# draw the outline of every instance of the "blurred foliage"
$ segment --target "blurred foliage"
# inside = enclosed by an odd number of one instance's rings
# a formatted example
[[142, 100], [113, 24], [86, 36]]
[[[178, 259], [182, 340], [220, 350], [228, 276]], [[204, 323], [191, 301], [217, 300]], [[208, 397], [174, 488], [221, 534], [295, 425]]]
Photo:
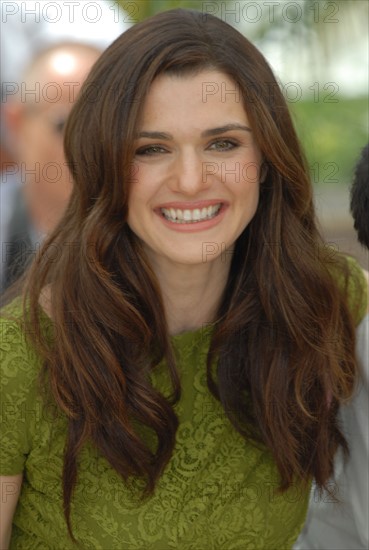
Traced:
[[[322, 52], [328, 57], [335, 54], [335, 46], [337, 42], [345, 43], [351, 33], [363, 32], [367, 35], [368, 25], [368, 0], [337, 0], [331, 1], [311, 0], [302, 0], [302, 6], [303, 10], [302, 19], [303, 23], [314, 31]], [[336, 24], [332, 23], [336, 20]]]
[[[368, 0], [300, 0], [293, 2], [288, 2], [287, 0], [267, 2], [259, 0], [259, 12], [261, 16], [256, 23], [249, 25], [248, 29], [253, 37], [260, 40], [265, 40], [274, 35], [282, 29], [287, 32], [289, 38], [296, 36], [300, 39], [305, 37], [308, 47], [310, 38], [308, 31], [312, 31], [319, 44], [320, 50], [325, 56], [334, 55], [335, 51], [334, 47], [337, 41], [344, 42], [351, 32], [367, 32], [368, 8]], [[228, 0], [229, 7], [234, 6], [236, 2]], [[247, 1], [240, 3], [247, 5]]]
[[313, 183], [323, 185], [349, 184], [352, 178], [353, 168], [359, 156], [360, 151], [368, 141], [368, 98], [339, 98], [337, 103], [306, 101], [300, 101], [289, 105], [297, 131], [305, 151], [310, 169], [311, 178]]
[[118, 0], [118, 2], [123, 9], [132, 17], [132, 21], [138, 22], [143, 20], [150, 16], [160, 12], [169, 10], [175, 8], [182, 7], [180, 8], [195, 9], [201, 11], [203, 2], [196, 0], [136, 0], [132, 1], [126, 0]]
[[[344, 13], [353, 24], [356, 17], [364, 17], [368, 10], [367, 4], [369, 0], [336, 0], [332, 1], [314, 0], [300, 0], [293, 3], [299, 5], [301, 9], [301, 24], [308, 27], [313, 27], [322, 42], [326, 41], [330, 31], [337, 32], [337, 25], [326, 25], [327, 22], [333, 22]], [[236, 0], [185, 0], [117, 0], [117, 2], [126, 13], [132, 16], [132, 21], [137, 22], [157, 13], [179, 7], [183, 8], [214, 12], [220, 15], [229, 12], [228, 22], [232, 25], [232, 11], [242, 10], [243, 5], [249, 3]], [[259, 37], [264, 37], [277, 26], [285, 25], [286, 21], [283, 17], [276, 17], [271, 21], [271, 13], [276, 14], [284, 9], [284, 1], [280, 2], [265, 3], [258, 0], [260, 4], [261, 19], [257, 21], [258, 25], [253, 25]], [[301, 26], [288, 24], [291, 33], [300, 32]], [[210, 4], [218, 4], [219, 8], [211, 8]]]

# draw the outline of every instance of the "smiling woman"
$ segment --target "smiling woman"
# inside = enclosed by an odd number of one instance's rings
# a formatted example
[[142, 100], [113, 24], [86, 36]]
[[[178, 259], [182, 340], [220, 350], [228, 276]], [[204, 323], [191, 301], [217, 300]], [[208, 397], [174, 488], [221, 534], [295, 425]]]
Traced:
[[[259, 196], [259, 176], [262, 160], [260, 149], [254, 140], [243, 104], [237, 95], [228, 93], [225, 98], [220, 91], [223, 84], [229, 89], [235, 89], [235, 83], [224, 73], [212, 70], [203, 70], [194, 74], [177, 75], [165, 74], [156, 78], [146, 99], [140, 121], [134, 161], [135, 181], [132, 185], [128, 202], [128, 225], [141, 240], [151, 263], [160, 263], [165, 280], [164, 289], [177, 278], [172, 269], [178, 270], [180, 264], [196, 266], [195, 273], [199, 273], [199, 266], [209, 286], [209, 296], [213, 293], [211, 278], [204, 275], [210, 270], [221, 270], [226, 281], [232, 257], [230, 252], [224, 259], [224, 251], [230, 249], [255, 215]], [[204, 262], [204, 241], [223, 244], [211, 258], [212, 262]], [[219, 91], [204, 100], [204, 85], [210, 81]], [[190, 307], [190, 289], [185, 300]], [[181, 323], [189, 323], [186, 315]], [[199, 325], [197, 319], [194, 328]]]
[[347, 446], [336, 419], [338, 405], [351, 395], [355, 381], [354, 328], [366, 311], [365, 279], [355, 261], [328, 253], [316, 227], [311, 189], [304, 160], [283, 96], [265, 59], [249, 41], [221, 20], [192, 11], [174, 10], [160, 14], [129, 29], [100, 57], [90, 74], [65, 128], [65, 152], [74, 177], [74, 190], [63, 220], [44, 244], [28, 275], [21, 299], [10, 303], [4, 311], [1, 378], [8, 414], [3, 414], [4, 438], [1, 474], [16, 486], [7, 506], [4, 541], [10, 537], [11, 518], [19, 494], [10, 546], [16, 548], [48, 547], [130, 549], [291, 549], [304, 522], [311, 479], [322, 489], [328, 484], [336, 448]]

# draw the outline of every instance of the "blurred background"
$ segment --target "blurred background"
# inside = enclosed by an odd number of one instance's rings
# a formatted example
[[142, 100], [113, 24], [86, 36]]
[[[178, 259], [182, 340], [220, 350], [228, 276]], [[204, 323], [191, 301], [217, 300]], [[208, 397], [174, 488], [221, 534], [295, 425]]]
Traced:
[[[289, 106], [306, 154], [315, 191], [316, 206], [323, 232], [333, 248], [353, 254], [369, 270], [369, 255], [357, 242], [349, 209], [349, 192], [354, 167], [362, 148], [368, 141], [368, 83], [369, 51], [368, 34], [369, 0], [284, 0], [230, 1], [164, 0], [101, 0], [94, 2], [78, 2], [56, 1], [26, 2], [2, 0], [1, 73], [2, 82], [17, 81], [25, 64], [32, 56], [32, 49], [35, 44], [56, 42], [64, 39], [93, 42], [100, 47], [105, 47], [121, 32], [150, 15], [176, 7], [190, 8], [222, 18], [254, 42], [267, 58], [277, 77]], [[2, 146], [1, 165], [11, 162], [11, 151]], [[29, 8], [32, 3], [37, 7], [37, 14], [22, 14], [22, 5]], [[6, 144], [6, 129], [2, 128], [2, 145]], [[67, 11], [68, 4], [74, 4], [77, 8]], [[60, 6], [60, 18], [55, 6]]]

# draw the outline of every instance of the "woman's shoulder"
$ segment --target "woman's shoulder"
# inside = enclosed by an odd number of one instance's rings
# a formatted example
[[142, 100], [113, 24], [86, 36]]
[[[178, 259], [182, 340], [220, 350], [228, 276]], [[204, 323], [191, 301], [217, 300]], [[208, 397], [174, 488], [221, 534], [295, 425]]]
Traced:
[[354, 318], [356, 326], [360, 323], [368, 311], [369, 299], [369, 291], [368, 287], [369, 283], [368, 274], [353, 257], [344, 255], [338, 255], [335, 262], [330, 263], [330, 271], [336, 282], [340, 290], [345, 293], [350, 311]]
[[23, 311], [23, 305], [21, 297], [18, 297], [0, 309], [0, 325], [1, 331], [0, 346], [3, 351], [19, 351], [26, 339], [25, 336], [27, 331], [25, 327]]
[[23, 311], [23, 301], [19, 296], [1, 309], [0, 316], [0, 358], [1, 376], [0, 383], [3, 390], [10, 385], [17, 384], [17, 380], [23, 386], [36, 378], [40, 368], [40, 358], [31, 340], [32, 332], [31, 326], [25, 323]]

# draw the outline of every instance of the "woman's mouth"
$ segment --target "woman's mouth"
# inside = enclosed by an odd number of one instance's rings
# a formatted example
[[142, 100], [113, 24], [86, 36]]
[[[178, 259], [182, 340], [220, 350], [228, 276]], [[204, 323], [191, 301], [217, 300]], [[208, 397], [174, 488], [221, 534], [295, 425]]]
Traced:
[[161, 208], [160, 210], [164, 218], [169, 221], [173, 223], [182, 224], [189, 224], [201, 222], [209, 220], [213, 218], [218, 215], [220, 208], [221, 210], [222, 203], [221, 203], [210, 206], [201, 208], [189, 209], [185, 209], [183, 210], [175, 208]]

